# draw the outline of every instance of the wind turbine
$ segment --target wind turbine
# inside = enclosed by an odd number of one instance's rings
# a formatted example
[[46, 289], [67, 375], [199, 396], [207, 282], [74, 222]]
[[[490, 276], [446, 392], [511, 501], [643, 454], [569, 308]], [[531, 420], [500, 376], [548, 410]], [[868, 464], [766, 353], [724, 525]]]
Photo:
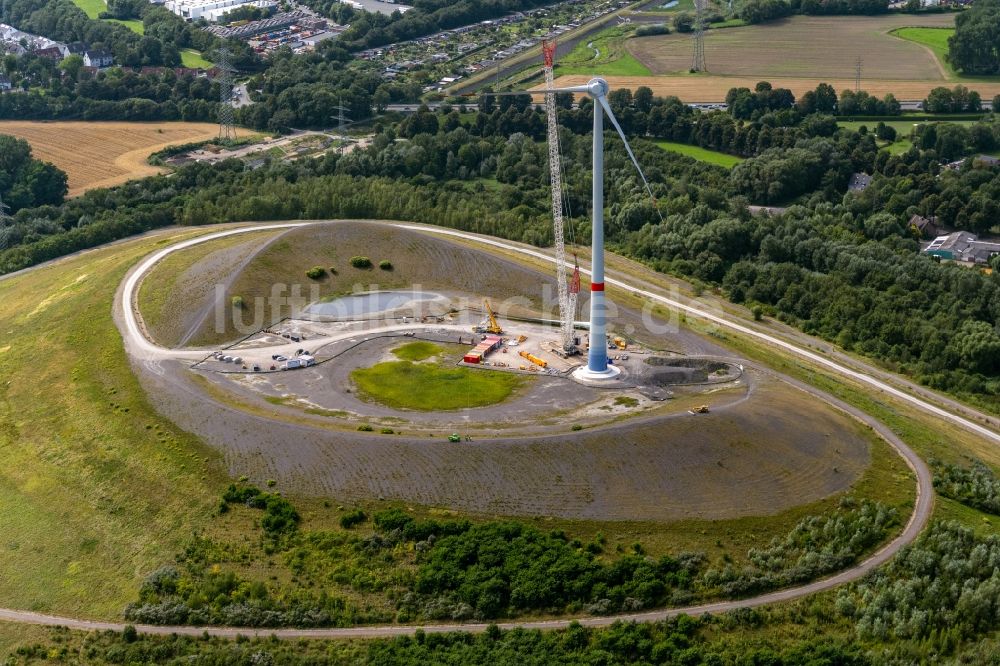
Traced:
[[531, 94], [583, 93], [593, 98], [593, 152], [592, 215], [592, 253], [590, 319], [590, 342], [587, 365], [577, 369], [573, 375], [578, 379], [591, 382], [613, 379], [620, 373], [620, 368], [609, 364], [607, 350], [607, 309], [605, 299], [604, 264], [604, 115], [608, 118], [621, 138], [628, 154], [637, 170], [650, 197], [655, 200], [648, 182], [607, 100], [609, 89], [607, 82], [601, 78], [593, 78], [586, 85], [560, 88], [548, 88], [530, 91]]

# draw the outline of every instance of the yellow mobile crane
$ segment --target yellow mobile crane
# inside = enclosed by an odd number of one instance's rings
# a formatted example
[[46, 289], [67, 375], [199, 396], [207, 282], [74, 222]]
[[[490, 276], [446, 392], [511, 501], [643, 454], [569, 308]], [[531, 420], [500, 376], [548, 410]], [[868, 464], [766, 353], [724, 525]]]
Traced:
[[482, 323], [473, 330], [478, 333], [488, 333], [498, 335], [502, 335], [503, 331], [497, 319], [495, 314], [490, 305], [489, 301], [484, 299], [484, 304], [487, 316], [487, 320]]

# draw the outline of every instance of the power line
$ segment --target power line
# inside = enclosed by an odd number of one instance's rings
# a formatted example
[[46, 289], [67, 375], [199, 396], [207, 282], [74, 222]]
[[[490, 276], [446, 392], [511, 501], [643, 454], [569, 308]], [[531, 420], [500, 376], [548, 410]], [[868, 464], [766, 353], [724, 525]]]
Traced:
[[693, 60], [691, 72], [702, 72], [707, 71], [704, 47], [704, 4], [705, 0], [694, 0], [695, 9], [694, 32], [694, 51]]

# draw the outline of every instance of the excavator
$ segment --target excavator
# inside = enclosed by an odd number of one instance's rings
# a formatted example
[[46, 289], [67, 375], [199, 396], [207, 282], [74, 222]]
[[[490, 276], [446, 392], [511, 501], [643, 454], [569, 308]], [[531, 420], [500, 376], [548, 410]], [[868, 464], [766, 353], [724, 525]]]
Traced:
[[479, 333], [488, 333], [496, 335], [502, 335], [503, 331], [488, 300], [484, 300], [484, 304], [487, 315], [487, 320], [483, 322], [478, 326], [474, 328], [474, 332]]

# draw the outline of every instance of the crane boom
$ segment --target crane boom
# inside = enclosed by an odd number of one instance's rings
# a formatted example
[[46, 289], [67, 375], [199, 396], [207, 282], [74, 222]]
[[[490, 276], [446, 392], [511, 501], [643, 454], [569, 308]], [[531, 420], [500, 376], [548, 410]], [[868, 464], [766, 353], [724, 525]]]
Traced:
[[[547, 137], [551, 192], [551, 205], [552, 209], [558, 297], [560, 316], [561, 341], [563, 349], [567, 351], [573, 349], [573, 321], [575, 317], [575, 307], [571, 309], [570, 289], [567, 281], [561, 176], [562, 170], [559, 143], [555, 94], [547, 94], [545, 98], [547, 121]], [[544, 71], [546, 88], [554, 88], [553, 66], [556, 44], [555, 40], [545, 40], [542, 45], [544, 58]]]

